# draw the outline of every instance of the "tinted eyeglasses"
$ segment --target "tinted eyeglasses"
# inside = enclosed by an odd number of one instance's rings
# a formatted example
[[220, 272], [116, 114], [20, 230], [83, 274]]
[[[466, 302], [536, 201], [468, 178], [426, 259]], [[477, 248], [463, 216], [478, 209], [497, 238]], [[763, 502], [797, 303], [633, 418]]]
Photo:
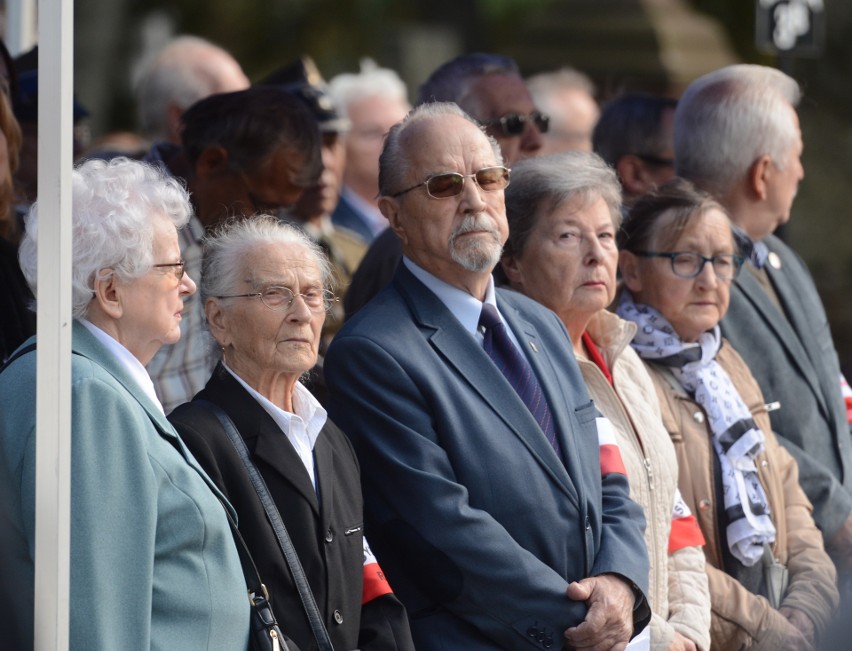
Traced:
[[398, 197], [419, 187], [425, 186], [428, 195], [433, 198], [438, 199], [448, 198], [456, 196], [463, 192], [466, 179], [472, 178], [483, 191], [495, 191], [503, 189], [509, 185], [510, 177], [510, 169], [502, 166], [494, 166], [481, 169], [471, 174], [465, 175], [454, 172], [441, 173], [430, 176], [426, 181], [417, 184], [399, 192], [392, 194], [391, 197]]
[[733, 254], [723, 254], [710, 257], [706, 257], [694, 252], [663, 252], [645, 251], [643, 252], [634, 252], [634, 255], [645, 257], [654, 257], [669, 258], [672, 271], [676, 276], [687, 279], [695, 278], [700, 274], [707, 263], [711, 264], [717, 278], [726, 281], [733, 280], [738, 274], [745, 260], [742, 256]]
[[185, 272], [185, 268], [186, 262], [183, 260], [175, 263], [169, 263], [155, 264], [151, 266], [154, 268], [171, 268], [172, 272], [179, 282], [184, 276]]
[[546, 133], [549, 129], [550, 116], [537, 111], [535, 111], [527, 115], [515, 113], [510, 113], [498, 118], [480, 122], [485, 126], [499, 126], [505, 136], [510, 136], [519, 135], [523, 133], [527, 122], [532, 122], [541, 133]]
[[265, 306], [274, 311], [284, 311], [290, 308], [294, 303], [296, 296], [300, 296], [311, 311], [317, 313], [329, 310], [338, 299], [331, 290], [311, 289], [304, 293], [297, 293], [286, 287], [280, 286], [271, 286], [259, 292], [236, 295], [226, 295], [214, 297], [219, 299], [238, 298], [260, 298]]

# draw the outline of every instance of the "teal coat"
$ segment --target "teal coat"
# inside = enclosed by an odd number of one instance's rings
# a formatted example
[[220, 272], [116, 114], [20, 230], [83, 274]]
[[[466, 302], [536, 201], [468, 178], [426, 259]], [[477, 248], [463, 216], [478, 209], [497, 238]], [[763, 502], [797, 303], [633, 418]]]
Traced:
[[[173, 428], [120, 364], [80, 323], [73, 323], [70, 608], [70, 648], [89, 651], [121, 649], [246, 650], [249, 621], [245, 582], [225, 513], [217, 498], [218, 492], [175, 433]], [[21, 648], [31, 648], [32, 631], [34, 531], [35, 353], [23, 355], [0, 375], [0, 538], [1, 585], [14, 591], [0, 611], [0, 630], [12, 631]]]

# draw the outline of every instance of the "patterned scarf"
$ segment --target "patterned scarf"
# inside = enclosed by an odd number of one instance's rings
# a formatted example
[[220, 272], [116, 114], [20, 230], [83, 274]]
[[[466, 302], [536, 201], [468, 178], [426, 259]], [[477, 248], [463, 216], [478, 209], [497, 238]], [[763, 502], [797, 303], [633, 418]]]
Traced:
[[764, 543], [774, 543], [776, 531], [771, 519], [767, 498], [757, 474], [755, 459], [764, 449], [765, 438], [726, 372], [715, 359], [722, 342], [718, 325], [700, 336], [697, 343], [684, 343], [661, 313], [649, 306], [636, 304], [630, 292], [625, 290], [617, 310], [618, 315], [637, 324], [639, 328], [631, 345], [642, 358], [667, 366], [684, 387], [706, 411], [713, 439], [713, 446], [721, 465], [725, 513], [727, 522], [727, 541], [733, 556], [746, 566], [754, 566], [762, 557]]

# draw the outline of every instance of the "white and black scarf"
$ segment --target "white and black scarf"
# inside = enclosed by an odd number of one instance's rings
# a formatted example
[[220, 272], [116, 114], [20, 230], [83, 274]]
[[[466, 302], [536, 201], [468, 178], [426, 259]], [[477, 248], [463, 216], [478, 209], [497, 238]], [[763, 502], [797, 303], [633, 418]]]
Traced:
[[719, 325], [700, 336], [697, 343], [684, 343], [661, 313], [651, 307], [635, 303], [629, 291], [625, 290], [617, 310], [618, 315], [637, 324], [638, 329], [631, 345], [641, 357], [669, 367], [684, 387], [706, 411], [713, 438], [714, 449], [720, 461], [727, 528], [727, 539], [731, 554], [746, 566], [754, 566], [762, 557], [765, 543], [773, 543], [776, 535], [766, 495], [759, 481], [754, 458], [764, 450], [765, 438], [726, 372], [715, 359], [721, 344]]

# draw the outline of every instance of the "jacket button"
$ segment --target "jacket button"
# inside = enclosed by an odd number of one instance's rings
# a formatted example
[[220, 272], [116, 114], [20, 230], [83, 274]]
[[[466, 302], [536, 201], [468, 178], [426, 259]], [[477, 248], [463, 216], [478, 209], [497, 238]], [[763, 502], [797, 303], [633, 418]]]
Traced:
[[547, 636], [542, 642], [542, 647], [550, 649], [553, 645], [553, 640], [552, 636]]
[[699, 510], [703, 511], [707, 511], [711, 508], [712, 502], [711, 504], [711, 500], [705, 498], [705, 499], [700, 500], [698, 506]]
[[329, 528], [326, 533], [325, 537], [325, 541], [326, 543], [330, 543], [334, 540], [334, 535], [331, 529]]
[[591, 529], [591, 525], [590, 520], [588, 516], [586, 516], [585, 521], [585, 527], [586, 531], [589, 531]]
[[343, 623], [343, 617], [339, 610], [335, 610], [333, 614], [334, 619], [337, 624], [339, 625]]
[[537, 638], [539, 632], [536, 626], [530, 626], [527, 630], [527, 635], [532, 638]]
[[704, 413], [700, 411], [696, 411], [693, 415], [693, 419], [699, 424], [704, 423], [705, 419]]

